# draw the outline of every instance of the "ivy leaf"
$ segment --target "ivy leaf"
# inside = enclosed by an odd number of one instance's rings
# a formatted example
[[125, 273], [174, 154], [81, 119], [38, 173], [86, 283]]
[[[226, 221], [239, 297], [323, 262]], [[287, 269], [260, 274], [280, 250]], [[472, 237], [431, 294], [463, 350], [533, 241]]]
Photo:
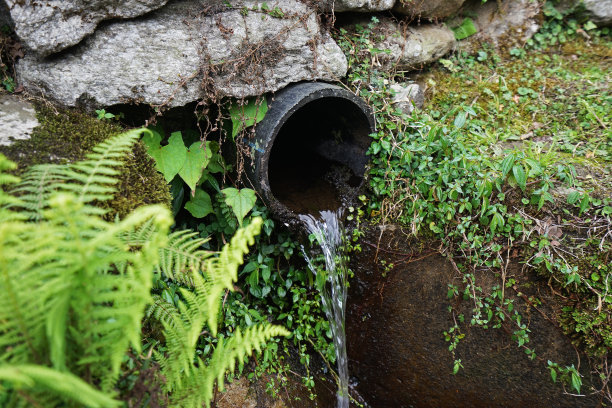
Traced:
[[211, 151], [213, 155], [207, 167], [207, 171], [211, 173], [221, 173], [225, 172], [228, 168], [224, 161], [222, 156], [219, 153], [219, 143], [212, 141], [214, 142], [207, 142], [211, 144], [210, 145]]
[[225, 197], [225, 203], [231, 207], [238, 220], [239, 225], [241, 226], [245, 215], [252, 209], [256, 201], [256, 195], [254, 190], [246, 188], [239, 190], [235, 188], [226, 188], [221, 191]]
[[202, 218], [209, 214], [213, 212], [212, 202], [210, 197], [208, 193], [198, 187], [195, 191], [194, 196], [185, 204], [185, 208], [190, 214], [196, 218]]
[[514, 154], [509, 154], [511, 155], [506, 156], [502, 162], [501, 165], [502, 174], [504, 178], [509, 173], [513, 166], [515, 161], [515, 157]]
[[235, 139], [235, 137], [240, 131], [261, 121], [265, 116], [268, 110], [266, 98], [264, 96], [258, 104], [256, 99], [251, 99], [245, 104], [241, 104], [238, 102], [233, 103], [229, 108], [229, 111], [232, 124], [232, 138]]
[[196, 189], [196, 185], [202, 175], [203, 170], [206, 168], [212, 157], [212, 151], [208, 142], [203, 147], [201, 142], [194, 142], [187, 150], [185, 163], [178, 173], [181, 177], [193, 191]]
[[187, 158], [187, 149], [183, 142], [181, 132], [176, 132], [172, 133], [168, 141], [168, 145], [161, 147], [160, 143], [161, 139], [161, 135], [154, 132], [152, 136], [147, 135], [142, 139], [148, 149], [148, 152], [155, 161], [156, 167], [164, 176], [167, 182], [170, 182], [182, 168]]
[[158, 160], [161, 147], [161, 143], [162, 137], [160, 133], [154, 128], [148, 128], [150, 132], [145, 132], [144, 137], [143, 135], [142, 141], [147, 149], [147, 153], [157, 162]]
[[515, 164], [512, 169], [514, 177], [519, 187], [524, 191], [526, 187], [526, 174], [524, 169], [522, 165], [520, 164]]

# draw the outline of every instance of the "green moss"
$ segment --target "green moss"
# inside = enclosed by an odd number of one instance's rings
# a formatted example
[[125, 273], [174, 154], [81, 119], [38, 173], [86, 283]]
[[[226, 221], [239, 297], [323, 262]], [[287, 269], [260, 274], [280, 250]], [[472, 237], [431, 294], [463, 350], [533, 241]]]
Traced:
[[[17, 175], [33, 165], [47, 163], [68, 163], [80, 160], [97, 144], [124, 130], [119, 125], [106, 121], [101, 121], [74, 110], [58, 110], [45, 106], [37, 106], [37, 115], [40, 125], [35, 129], [30, 139], [17, 141], [11, 146], [0, 146], [0, 152], [18, 164]], [[125, 161], [122, 171], [122, 176], [117, 187], [118, 192], [113, 200], [107, 202], [102, 205], [110, 210], [108, 217], [112, 218], [116, 215], [123, 217], [136, 207], [147, 204], [160, 203], [170, 206], [171, 199], [168, 186], [163, 177], [155, 168], [154, 162], [147, 154], [142, 144], [138, 143]]]
[[139, 142], [134, 147], [132, 152], [124, 163], [124, 172], [121, 180], [117, 187], [117, 193], [113, 200], [104, 204], [121, 218], [128, 214], [135, 208], [144, 205], [160, 203], [170, 207], [171, 203], [171, 198], [168, 185], [162, 175], [156, 170], [154, 161], [149, 157], [143, 144]]
[[612, 305], [610, 301], [608, 277], [612, 271], [612, 266], [609, 259], [612, 254], [612, 245], [605, 243], [602, 248], [598, 248], [600, 240], [589, 239], [572, 252], [580, 252], [580, 256], [575, 257], [572, 261], [572, 266], [577, 267], [582, 280], [586, 284], [576, 287], [572, 285], [556, 288], [565, 294], [566, 304], [559, 317], [560, 326], [571, 339], [575, 345], [584, 347], [588, 354], [597, 357], [605, 356], [612, 348]]
[[609, 107], [612, 96], [609, 90], [608, 72], [612, 69], [610, 57], [610, 41], [606, 38], [595, 38], [590, 41], [579, 37], [560, 45], [542, 50], [516, 50], [516, 56], [503, 55], [490, 48], [484, 48], [475, 56], [461, 54], [434, 68], [421, 79], [428, 84], [426, 111], [437, 112], [441, 116], [458, 104], [471, 105], [476, 112], [482, 131], [468, 142], [496, 152], [493, 147], [500, 142], [506, 143], [506, 147], [520, 148], [535, 143], [552, 150], [575, 163], [593, 167], [598, 167], [612, 161], [612, 141], [609, 137], [609, 125], [612, 118]]

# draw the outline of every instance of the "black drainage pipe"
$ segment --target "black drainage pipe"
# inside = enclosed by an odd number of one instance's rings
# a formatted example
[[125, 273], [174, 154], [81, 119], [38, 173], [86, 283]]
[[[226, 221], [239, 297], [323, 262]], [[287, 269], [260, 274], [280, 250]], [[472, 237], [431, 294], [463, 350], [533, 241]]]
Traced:
[[335, 210], [353, 199], [362, 183], [367, 162], [366, 152], [371, 142], [369, 134], [375, 131], [375, 121], [371, 110], [365, 102], [350, 92], [338, 86], [325, 83], [300, 83], [286, 87], [268, 99], [269, 110], [263, 120], [257, 125], [252, 143], [252, 165], [249, 170], [251, 181], [275, 217], [286, 224], [297, 225], [297, 214], [309, 213], [316, 214], [322, 210]]

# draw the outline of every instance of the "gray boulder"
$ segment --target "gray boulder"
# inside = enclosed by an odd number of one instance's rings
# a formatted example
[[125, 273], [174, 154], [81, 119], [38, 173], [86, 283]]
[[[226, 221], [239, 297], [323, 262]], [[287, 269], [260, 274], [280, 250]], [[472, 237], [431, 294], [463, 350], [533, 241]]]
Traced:
[[79, 43], [86, 36], [92, 33], [100, 22], [107, 19], [128, 18], [139, 16], [163, 6], [169, 0], [44, 0], [0, 0], [6, 2], [15, 27], [15, 32], [26, 46], [41, 55], [45, 56]]
[[332, 11], [337, 12], [353, 11], [360, 12], [368, 12], [389, 10], [394, 6], [395, 0], [319, 0], [317, 6], [321, 11], [328, 12]]
[[612, 0], [583, 0], [584, 5], [590, 17], [593, 21], [599, 25], [606, 26], [612, 25]]
[[383, 38], [383, 40], [375, 44], [375, 48], [391, 51], [387, 53], [382, 53], [377, 55], [376, 59], [383, 69], [411, 70], [420, 69], [425, 65], [438, 59], [453, 49], [456, 41], [453, 33], [447, 26], [430, 24], [417, 26], [409, 26], [388, 18], [381, 17], [379, 22], [374, 28], [373, 38]]
[[254, 96], [280, 89], [290, 83], [305, 80], [332, 80], [345, 75], [347, 67], [346, 58], [334, 41], [326, 34], [322, 34], [314, 11], [297, 0], [269, 1], [242, 1], [241, 6], [223, 7], [215, 13], [205, 14], [189, 0], [181, 0], [170, 3], [161, 10], [135, 20], [115, 22], [101, 27], [81, 44], [55, 57], [43, 59], [31, 54], [20, 60], [17, 66], [18, 79], [25, 87], [43, 94], [66, 106], [80, 106], [88, 108], [124, 103], [137, 102], [166, 107], [180, 106], [212, 95], [242, 97]]
[[[501, 3], [490, 1], [484, 3], [480, 0], [473, 0], [467, 4], [463, 11], [466, 14], [474, 16], [473, 21], [478, 32], [459, 43], [460, 48], [470, 52], [479, 48], [481, 42], [487, 42], [497, 46], [502, 44], [506, 46], [522, 46], [536, 33], [540, 26], [539, 19], [542, 3], [529, 0], [508, 0]], [[448, 25], [459, 24], [461, 19], [456, 19]]]
[[465, 0], [398, 0], [393, 10], [398, 13], [404, 14], [414, 18], [435, 19], [442, 19], [447, 17], [459, 10]]

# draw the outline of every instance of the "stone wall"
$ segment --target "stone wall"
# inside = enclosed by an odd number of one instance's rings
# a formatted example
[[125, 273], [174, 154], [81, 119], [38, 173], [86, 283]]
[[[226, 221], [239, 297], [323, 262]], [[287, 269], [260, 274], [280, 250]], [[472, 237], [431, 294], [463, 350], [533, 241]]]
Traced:
[[493, 41], [507, 33], [523, 30], [522, 42], [538, 28], [534, 18], [540, 12], [539, 3], [525, 0], [504, 0], [500, 2], [423, 0], [235, 0], [231, 1], [211, 0], [97, 0], [93, 1], [73, 0], [0, 0], [9, 12], [15, 31], [27, 52], [17, 65], [17, 80], [32, 93], [37, 93], [64, 106], [78, 106], [90, 109], [124, 103], [141, 103], [161, 107], [173, 107], [216, 97], [248, 97], [276, 91], [293, 82], [306, 81], [337, 81], [346, 74], [347, 60], [330, 34], [333, 12], [338, 17], [335, 29], [369, 21], [375, 14], [380, 21], [375, 30], [381, 39], [377, 47], [392, 50], [380, 60], [385, 69], [408, 71], [420, 69], [458, 47], [449, 25], [466, 13], [480, 17], [476, 19], [479, 28], [478, 41]]

